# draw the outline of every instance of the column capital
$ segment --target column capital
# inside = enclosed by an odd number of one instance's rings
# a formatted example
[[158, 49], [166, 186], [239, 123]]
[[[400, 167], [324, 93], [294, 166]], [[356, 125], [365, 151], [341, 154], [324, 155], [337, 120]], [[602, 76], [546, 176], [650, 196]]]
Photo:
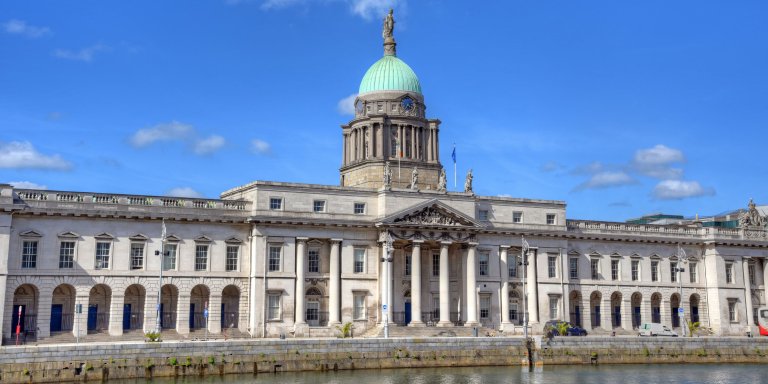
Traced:
[[441, 246], [447, 247], [453, 244], [453, 242], [451, 241], [440, 241]]
[[511, 246], [509, 245], [499, 245], [500, 250], [508, 250]]
[[422, 240], [413, 240], [411, 241], [414, 246], [420, 246], [426, 241]]
[[475, 248], [480, 244], [477, 242], [471, 242], [467, 243], [470, 248]]
[[310, 238], [306, 237], [296, 237], [296, 241], [301, 243], [305, 243]]
[[340, 238], [334, 238], [330, 239], [330, 240], [332, 244], [336, 243], [337, 244], [342, 242], [344, 240]]

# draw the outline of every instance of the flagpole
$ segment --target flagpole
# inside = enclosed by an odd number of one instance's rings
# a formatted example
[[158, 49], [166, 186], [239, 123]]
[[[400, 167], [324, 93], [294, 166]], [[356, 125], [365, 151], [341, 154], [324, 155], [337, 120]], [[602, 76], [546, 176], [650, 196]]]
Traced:
[[456, 146], [454, 141], [453, 145], [452, 158], [454, 165], [454, 189], [458, 188], [457, 187], [457, 171], [456, 152]]

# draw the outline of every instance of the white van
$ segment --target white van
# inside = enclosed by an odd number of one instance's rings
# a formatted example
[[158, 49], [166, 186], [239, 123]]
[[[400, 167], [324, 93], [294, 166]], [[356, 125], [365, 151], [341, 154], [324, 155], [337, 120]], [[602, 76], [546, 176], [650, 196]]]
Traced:
[[668, 336], [677, 337], [678, 335], [677, 333], [666, 326], [658, 323], [644, 323], [639, 329], [639, 336]]

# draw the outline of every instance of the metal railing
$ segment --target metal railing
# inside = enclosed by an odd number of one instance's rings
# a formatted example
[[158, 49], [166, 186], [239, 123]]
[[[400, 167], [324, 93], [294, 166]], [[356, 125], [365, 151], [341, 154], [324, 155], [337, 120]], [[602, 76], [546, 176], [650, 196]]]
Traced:
[[221, 324], [222, 328], [238, 328], [239, 316], [239, 312], [223, 312], [221, 320]]
[[143, 329], [144, 317], [144, 316], [143, 312], [131, 312], [129, 323], [129, 328], [127, 329]]
[[161, 318], [161, 329], [175, 329], [177, 320], [177, 313], [174, 311], [163, 311]]

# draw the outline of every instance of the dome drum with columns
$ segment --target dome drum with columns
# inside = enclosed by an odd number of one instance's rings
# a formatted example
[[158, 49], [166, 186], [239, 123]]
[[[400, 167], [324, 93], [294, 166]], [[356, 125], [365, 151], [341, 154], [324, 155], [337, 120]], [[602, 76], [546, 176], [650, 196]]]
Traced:
[[[384, 186], [384, 174], [387, 161], [400, 169], [392, 172], [390, 187], [437, 190], [442, 165], [439, 160], [439, 120], [426, 118], [426, 107], [419, 80], [413, 70], [404, 62], [396, 56], [395, 43], [392, 31], [395, 21], [390, 19], [389, 28], [385, 20], [384, 43], [384, 56], [368, 69], [361, 82], [355, 104], [355, 118], [348, 124], [342, 126], [343, 148], [340, 185], [352, 187], [379, 188]], [[418, 185], [411, 184], [415, 168], [418, 173]]]

